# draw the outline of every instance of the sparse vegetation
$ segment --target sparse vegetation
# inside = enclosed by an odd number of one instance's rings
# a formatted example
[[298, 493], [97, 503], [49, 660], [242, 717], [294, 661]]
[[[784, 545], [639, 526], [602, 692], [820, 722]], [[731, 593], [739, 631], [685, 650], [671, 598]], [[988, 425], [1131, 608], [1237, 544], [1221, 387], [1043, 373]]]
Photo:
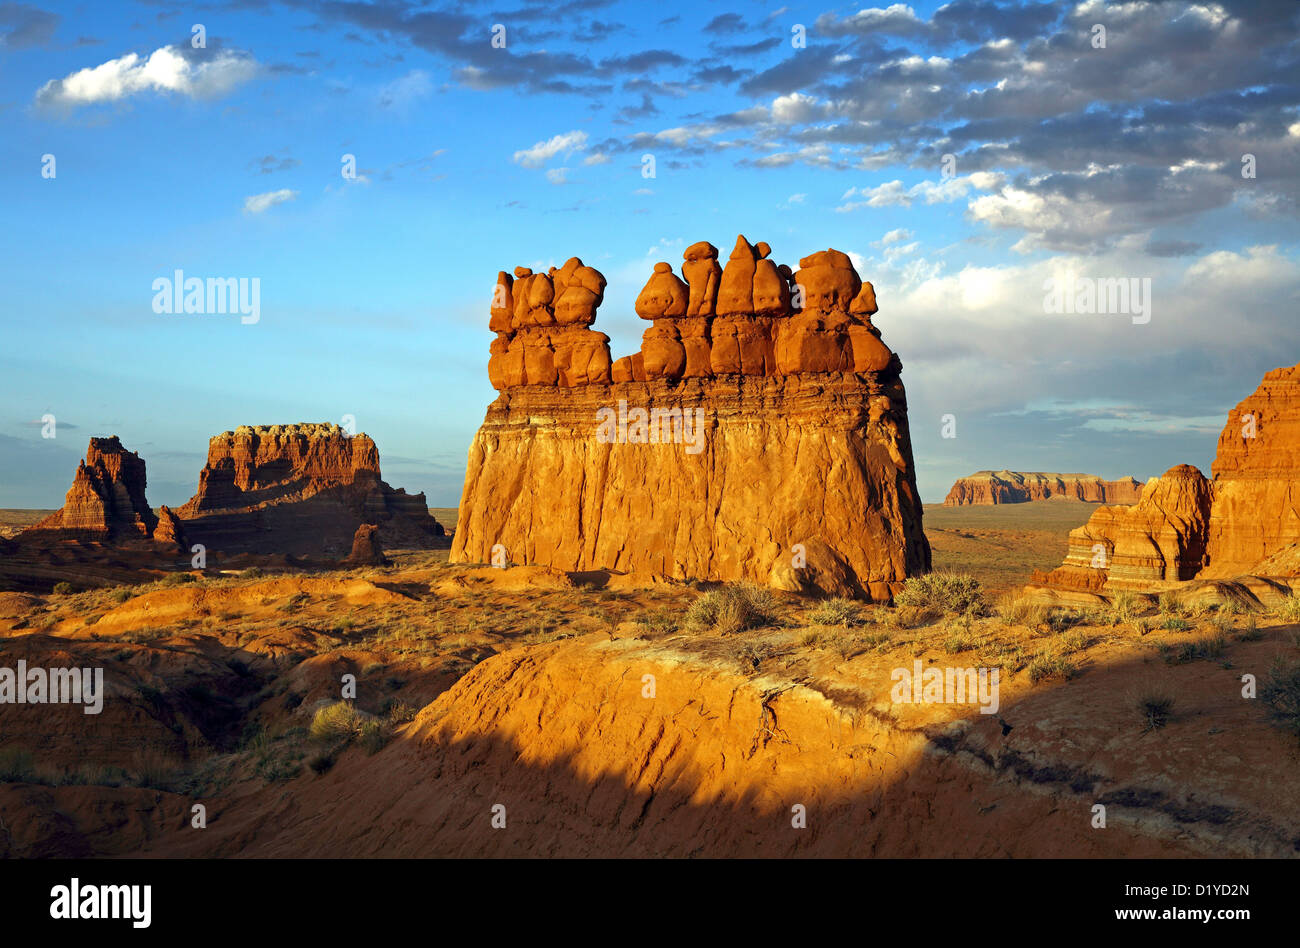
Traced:
[[861, 604], [851, 599], [837, 597], [823, 600], [806, 615], [809, 620], [819, 625], [852, 627], [863, 623], [863, 609]]
[[1047, 611], [1043, 606], [1034, 603], [1025, 595], [1005, 595], [998, 600], [996, 608], [1002, 624], [1008, 626], [1021, 625], [1033, 628], [1043, 622]]
[[1270, 715], [1275, 724], [1290, 733], [1300, 737], [1300, 662], [1288, 662], [1279, 658], [1274, 661], [1269, 677], [1261, 687], [1260, 698], [1269, 707]]
[[687, 627], [696, 630], [711, 630], [719, 634], [727, 635], [772, 624], [777, 617], [778, 611], [776, 600], [770, 591], [752, 584], [741, 584], [724, 586], [705, 593], [695, 600], [687, 611], [685, 622]]
[[1274, 611], [1275, 616], [1279, 619], [1286, 622], [1300, 622], [1300, 597], [1294, 594], [1285, 597], [1279, 605]]
[[54, 585], [53, 590], [54, 594], [61, 595], [71, 595], [74, 591], [72, 584], [66, 581], [60, 581]]
[[1169, 615], [1163, 621], [1160, 627], [1165, 630], [1170, 631], [1187, 631], [1191, 629], [1191, 625], [1187, 620], [1175, 615]]
[[1128, 591], [1120, 591], [1111, 600], [1109, 608], [1109, 619], [1112, 626], [1130, 624], [1137, 618], [1142, 610], [1142, 600], [1134, 594]]
[[1044, 650], [1030, 659], [1027, 669], [1031, 683], [1037, 684], [1041, 681], [1059, 678], [1066, 681], [1077, 674], [1077, 667], [1066, 657], [1052, 650]]
[[908, 578], [895, 599], [898, 606], [933, 610], [946, 615], [959, 614], [978, 614], [985, 606], [980, 582], [969, 574], [948, 572], [933, 572], [920, 576]]
[[1144, 732], [1153, 731], [1164, 727], [1172, 717], [1175, 699], [1172, 695], [1158, 689], [1149, 689], [1138, 695], [1135, 701], [1136, 708], [1139, 713]]

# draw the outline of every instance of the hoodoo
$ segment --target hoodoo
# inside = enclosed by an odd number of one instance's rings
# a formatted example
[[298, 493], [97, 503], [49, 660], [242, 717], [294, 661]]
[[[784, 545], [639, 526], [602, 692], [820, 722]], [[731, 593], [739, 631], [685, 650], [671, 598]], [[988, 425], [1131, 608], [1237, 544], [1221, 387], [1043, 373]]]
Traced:
[[[605, 277], [575, 257], [545, 273], [498, 273], [489, 326], [495, 333], [487, 372], [499, 394], [472, 444], [451, 562], [492, 562], [495, 547], [515, 562], [572, 570], [643, 571], [680, 579], [752, 580], [785, 589], [888, 599], [906, 577], [929, 569], [930, 551], [922, 526], [899, 362], [870, 320], [877, 309], [873, 284], [861, 280], [847, 255], [830, 249], [804, 257], [797, 272], [769, 260], [770, 247], [738, 237], [724, 267], [714, 246], [703, 241], [686, 248], [680, 278], [666, 262], [657, 263], [634, 308], [649, 323], [639, 353], [611, 360], [607, 336], [590, 329], [605, 289]], [[606, 435], [612, 417], [620, 418], [619, 438]]]

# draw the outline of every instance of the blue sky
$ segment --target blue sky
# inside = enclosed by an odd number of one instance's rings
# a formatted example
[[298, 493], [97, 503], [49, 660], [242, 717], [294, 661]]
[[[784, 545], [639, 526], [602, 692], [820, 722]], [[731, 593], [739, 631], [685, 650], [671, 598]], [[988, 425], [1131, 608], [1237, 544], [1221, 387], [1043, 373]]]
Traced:
[[[1300, 176], [1300, 30], [1295, 3], [924, 3], [885, 5], [564, 2], [463, 5], [387, 1], [0, 3], [0, 278], [5, 288], [0, 374], [0, 506], [58, 507], [89, 436], [116, 433], [148, 462], [151, 503], [180, 504], [194, 492], [208, 437], [238, 425], [355, 419], [378, 443], [387, 480], [448, 507], [458, 502], [468, 444], [494, 394], [487, 381], [487, 311], [497, 270], [555, 265], [576, 254], [610, 280], [595, 328], [610, 334], [615, 357], [635, 351], [644, 327], [631, 305], [658, 259], [679, 265], [684, 246], [704, 238], [727, 251], [738, 233], [769, 243], [779, 263], [831, 246], [849, 252], [878, 292], [877, 324], [902, 359], [922, 497], [938, 502], [956, 477], [987, 467], [1149, 477], [1185, 460], [1208, 470], [1221, 421], [1268, 369], [1300, 360], [1297, 180]], [[259, 278], [261, 317], [155, 314], [152, 281], [180, 269], [190, 276]], [[1087, 278], [1152, 279], [1152, 319], [1043, 312], [1044, 278], [1066, 271]], [[59, 419], [56, 439], [40, 437], [44, 413]], [[957, 438], [939, 436], [947, 413], [957, 416]], [[347, 154], [356, 156], [357, 178], [339, 173]], [[494, 24], [505, 26], [505, 49], [491, 45]], [[1241, 177], [1244, 154], [1254, 155], [1255, 177]], [[655, 177], [642, 177], [644, 154], [655, 156]], [[54, 155], [55, 177], [42, 177], [43, 155]]]

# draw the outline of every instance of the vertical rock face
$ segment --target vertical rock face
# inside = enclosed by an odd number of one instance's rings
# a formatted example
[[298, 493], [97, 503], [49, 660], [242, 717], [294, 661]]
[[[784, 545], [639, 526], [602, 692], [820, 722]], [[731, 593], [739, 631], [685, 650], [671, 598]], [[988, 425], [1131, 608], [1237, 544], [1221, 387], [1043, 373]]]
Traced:
[[1130, 507], [1100, 507], [1086, 525], [1071, 532], [1065, 564], [1047, 574], [1035, 574], [1035, 583], [1096, 590], [1158, 588], [1160, 584], [1197, 578], [1222, 579], [1248, 574], [1283, 576], [1300, 575], [1300, 558], [1294, 555], [1300, 540], [1300, 365], [1268, 372], [1257, 391], [1234, 408], [1221, 435], [1210, 481], [1197, 468], [1183, 464], [1148, 482], [1138, 503]]
[[378, 535], [378, 527], [373, 524], [363, 524], [358, 527], [354, 536], [350, 554], [341, 563], [347, 566], [369, 566], [390, 565], [391, 561], [385, 556]]
[[427, 540], [445, 532], [428, 513], [423, 494], [408, 495], [402, 490], [394, 490], [381, 479], [378, 449], [366, 434], [351, 436], [334, 424], [296, 424], [265, 426], [242, 426], [211, 439], [197, 494], [176, 511], [188, 539], [216, 549], [270, 553], [316, 554], [346, 549], [361, 522], [377, 523], [392, 545], [427, 545]]
[[1258, 562], [1300, 542], [1300, 365], [1267, 372], [1258, 389], [1231, 411], [1220, 437], [1213, 466], [1214, 500], [1208, 533], [1206, 578], [1224, 578], [1254, 571]]
[[91, 438], [85, 459], [79, 466], [62, 508], [30, 529], [37, 531], [67, 531], [94, 538], [114, 539], [152, 536], [157, 520], [145, 498], [146, 480], [145, 463], [138, 455], [123, 448], [117, 436], [105, 438]]
[[661, 261], [636, 300], [636, 315], [651, 322], [639, 353], [611, 362], [607, 373], [587, 373], [585, 380], [534, 372], [510, 354], [532, 331], [519, 322], [519, 281], [499, 274], [490, 327], [498, 332], [488, 372], [500, 392], [472, 444], [451, 561], [488, 563], [499, 546], [510, 560], [565, 569], [644, 570], [681, 579], [753, 580], [787, 588], [888, 598], [907, 576], [929, 569], [930, 551], [921, 526], [900, 364], [869, 320], [876, 310], [874, 289], [858, 277], [847, 256], [831, 249], [804, 259], [798, 274], [769, 260], [770, 248], [740, 236], [723, 268], [713, 245], [703, 241], [686, 248], [681, 279]]
[[1137, 503], [1144, 485], [1132, 477], [1109, 481], [1094, 475], [1003, 471], [981, 471], [956, 481], [944, 501], [944, 506], [993, 505], [1048, 499], [1070, 499], [1094, 503], [1123, 504]]

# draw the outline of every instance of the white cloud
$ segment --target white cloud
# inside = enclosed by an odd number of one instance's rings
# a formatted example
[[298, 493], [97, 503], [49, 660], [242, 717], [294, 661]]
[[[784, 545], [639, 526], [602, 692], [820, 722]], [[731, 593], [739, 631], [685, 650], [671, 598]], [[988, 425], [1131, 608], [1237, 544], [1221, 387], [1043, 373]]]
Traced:
[[900, 180], [890, 181], [872, 188], [851, 188], [845, 192], [842, 201], [857, 196], [865, 200], [845, 203], [835, 209], [839, 212], [848, 212], [867, 207], [900, 206], [909, 207], [914, 201], [924, 200], [925, 204], [948, 203], [965, 197], [970, 190], [991, 190], [1000, 186], [1006, 178], [1001, 173], [975, 172], [968, 176], [957, 176], [943, 179], [937, 183], [931, 180], [924, 180], [906, 189]]
[[249, 54], [232, 50], [219, 50], [212, 58], [196, 62], [182, 54], [179, 47], [170, 46], [157, 49], [145, 59], [134, 53], [46, 82], [36, 94], [36, 104], [47, 107], [73, 107], [120, 100], [144, 91], [169, 92], [193, 98], [214, 98], [225, 94], [257, 74], [260, 66]]
[[545, 173], [547, 179], [551, 184], [560, 185], [567, 183], [567, 172], [570, 170], [566, 167], [548, 169]]
[[423, 70], [413, 69], [404, 76], [383, 86], [379, 92], [378, 103], [381, 108], [403, 111], [415, 103], [431, 94], [433, 87], [429, 74]]
[[535, 168], [541, 167], [544, 163], [559, 154], [568, 155], [575, 151], [582, 150], [586, 147], [587, 136], [585, 132], [576, 130], [556, 135], [548, 140], [537, 143], [527, 149], [516, 151], [513, 156], [514, 162], [524, 167]]
[[905, 228], [899, 228], [887, 232], [879, 241], [873, 242], [873, 246], [884, 247], [896, 243], [907, 240], [913, 235], [913, 232]]
[[590, 166], [608, 164], [611, 160], [607, 154], [597, 152], [589, 155], [583, 159], [583, 164]]
[[279, 189], [279, 190], [267, 192], [247, 197], [244, 203], [244, 213], [259, 214], [272, 207], [295, 199], [300, 195], [298, 191], [287, 189]]

